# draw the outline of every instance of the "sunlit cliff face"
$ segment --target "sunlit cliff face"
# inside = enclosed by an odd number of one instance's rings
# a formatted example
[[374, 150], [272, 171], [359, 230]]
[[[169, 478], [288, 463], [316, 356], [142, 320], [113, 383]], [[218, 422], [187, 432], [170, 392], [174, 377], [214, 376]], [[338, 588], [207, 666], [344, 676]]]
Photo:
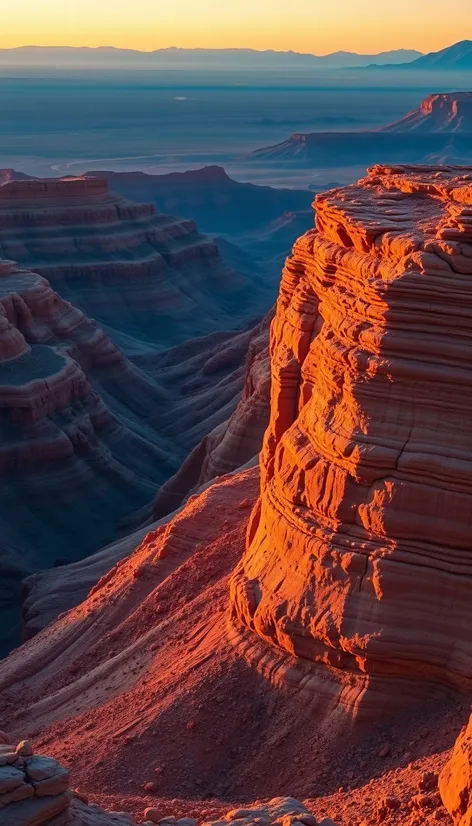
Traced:
[[376, 167], [355, 186], [332, 191], [316, 198], [317, 227], [298, 240], [285, 268], [271, 334], [272, 382], [271, 417], [261, 457], [262, 473], [261, 494], [250, 525], [245, 556], [232, 581], [233, 618], [281, 651], [363, 676], [354, 694], [382, 680], [431, 680], [468, 688], [472, 687], [472, 649], [469, 638], [472, 507], [472, 358], [471, 311], [472, 171], [464, 168]]

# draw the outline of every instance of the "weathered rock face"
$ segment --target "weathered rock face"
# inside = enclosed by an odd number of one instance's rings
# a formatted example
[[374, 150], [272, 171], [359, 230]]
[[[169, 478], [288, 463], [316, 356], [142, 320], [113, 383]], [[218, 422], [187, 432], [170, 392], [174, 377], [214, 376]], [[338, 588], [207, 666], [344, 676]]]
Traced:
[[399, 132], [414, 131], [425, 133], [430, 132], [460, 132], [472, 134], [472, 92], [456, 92], [445, 94], [433, 94], [424, 99], [419, 108], [411, 112], [399, 121], [386, 127], [383, 131]]
[[272, 379], [271, 418], [261, 457], [261, 495], [248, 530], [246, 554], [232, 582], [233, 615], [237, 620], [279, 650], [353, 674], [354, 684], [344, 695], [347, 703], [360, 703], [365, 689], [382, 684], [387, 703], [397, 679], [424, 680], [470, 689], [472, 685], [472, 650], [470, 639], [472, 500], [472, 291], [472, 170], [464, 168], [376, 167], [355, 186], [331, 191], [316, 199], [317, 227], [298, 241], [284, 271], [271, 338]]
[[439, 781], [439, 788], [444, 805], [453, 819], [455, 826], [469, 826], [472, 822], [472, 716], [468, 724], [461, 733], [456, 743], [450, 758], [440, 774]]

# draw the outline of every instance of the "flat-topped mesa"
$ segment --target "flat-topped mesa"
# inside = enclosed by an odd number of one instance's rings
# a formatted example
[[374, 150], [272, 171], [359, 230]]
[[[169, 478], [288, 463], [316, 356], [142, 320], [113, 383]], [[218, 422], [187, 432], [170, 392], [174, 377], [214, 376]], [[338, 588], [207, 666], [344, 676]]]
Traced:
[[0, 229], [27, 228], [55, 226], [75, 226], [101, 224], [112, 224], [124, 219], [156, 218], [156, 211], [152, 204], [135, 204], [110, 192], [106, 181], [92, 176], [84, 176], [75, 178], [39, 179], [6, 181], [0, 188]]
[[95, 196], [99, 198], [109, 195], [107, 183], [102, 179], [91, 176], [20, 180], [10, 180], [6, 179], [0, 187], [0, 202], [8, 201], [12, 202], [30, 200], [34, 202], [39, 199], [43, 201], [49, 199], [54, 201], [68, 199], [75, 201], [85, 197], [88, 201]]
[[284, 270], [271, 338], [272, 383], [271, 416], [261, 456], [261, 495], [248, 530], [246, 553], [231, 582], [233, 618], [276, 648], [310, 662], [328, 664], [332, 675], [350, 674], [342, 702], [359, 705], [367, 689], [382, 688], [375, 698], [377, 708], [426, 681], [468, 690], [472, 689], [472, 645], [470, 641], [472, 492], [472, 168], [376, 167], [358, 184], [316, 197], [316, 227], [298, 240]]
[[440, 94], [432, 94], [425, 98], [417, 109], [412, 111], [400, 120], [386, 127], [382, 131], [402, 132], [406, 131], [435, 132], [455, 132], [472, 133], [472, 92], [455, 92]]

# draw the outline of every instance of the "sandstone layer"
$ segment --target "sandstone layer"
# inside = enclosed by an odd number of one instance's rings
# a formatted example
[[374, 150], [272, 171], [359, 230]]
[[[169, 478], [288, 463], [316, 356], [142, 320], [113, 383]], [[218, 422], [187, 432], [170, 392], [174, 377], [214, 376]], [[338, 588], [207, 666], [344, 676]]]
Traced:
[[374, 167], [357, 185], [332, 191], [316, 198], [316, 227], [298, 241], [284, 271], [271, 337], [272, 388], [270, 421], [261, 456], [261, 494], [248, 531], [246, 554], [231, 584], [234, 620], [280, 651], [352, 676], [351, 685], [346, 687], [340, 700], [359, 709], [372, 687], [376, 711], [417, 682], [428, 681], [470, 691], [472, 687], [472, 649], [470, 639], [472, 500], [472, 337], [471, 333], [472, 215], [472, 171], [466, 168]]

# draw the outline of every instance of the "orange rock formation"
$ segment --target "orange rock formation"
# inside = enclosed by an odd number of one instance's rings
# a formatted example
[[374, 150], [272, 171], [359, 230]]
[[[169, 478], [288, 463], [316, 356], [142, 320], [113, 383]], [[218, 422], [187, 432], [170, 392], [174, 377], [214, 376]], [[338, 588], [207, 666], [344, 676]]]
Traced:
[[398, 677], [426, 680], [472, 689], [472, 649], [469, 630], [471, 589], [472, 481], [472, 335], [471, 331], [472, 219], [472, 171], [464, 168], [376, 167], [356, 185], [318, 196], [316, 227], [298, 241], [284, 271], [271, 338], [272, 376], [271, 422], [265, 436], [261, 465], [261, 495], [249, 526], [246, 554], [231, 583], [235, 619], [283, 652], [362, 676], [344, 691], [344, 701], [358, 704], [368, 686], [382, 685], [389, 703]]
[[[262, 452], [260, 489], [257, 467], [227, 475], [188, 501], [179, 513], [126, 541], [137, 549], [104, 574], [83, 603], [62, 616], [0, 664], [1, 725], [17, 740], [25, 731], [37, 747], [74, 766], [74, 782], [95, 800], [137, 813], [173, 801], [175, 813], [182, 814], [181, 799], [194, 801], [190, 814], [201, 822], [220, 815], [221, 800], [245, 802], [281, 793], [299, 796], [317, 819], [329, 812], [337, 825], [431, 826], [446, 817], [437, 790], [438, 779], [445, 806], [460, 826], [470, 824], [470, 728], [461, 736], [448, 769], [442, 767], [470, 704], [447, 690], [440, 704], [431, 687], [472, 688], [470, 633], [470, 546], [472, 503], [471, 375], [472, 171], [456, 168], [376, 167], [358, 184], [317, 198], [317, 227], [297, 242], [285, 270], [271, 335], [271, 417]], [[351, 726], [352, 707], [392, 711], [395, 699], [404, 704], [410, 687], [423, 690], [422, 704], [373, 726]], [[227, 616], [231, 580], [231, 616]]]
[[456, 743], [450, 758], [440, 774], [439, 781], [439, 787], [443, 803], [457, 826], [469, 826], [472, 822], [472, 716], [468, 724], [461, 733]]

